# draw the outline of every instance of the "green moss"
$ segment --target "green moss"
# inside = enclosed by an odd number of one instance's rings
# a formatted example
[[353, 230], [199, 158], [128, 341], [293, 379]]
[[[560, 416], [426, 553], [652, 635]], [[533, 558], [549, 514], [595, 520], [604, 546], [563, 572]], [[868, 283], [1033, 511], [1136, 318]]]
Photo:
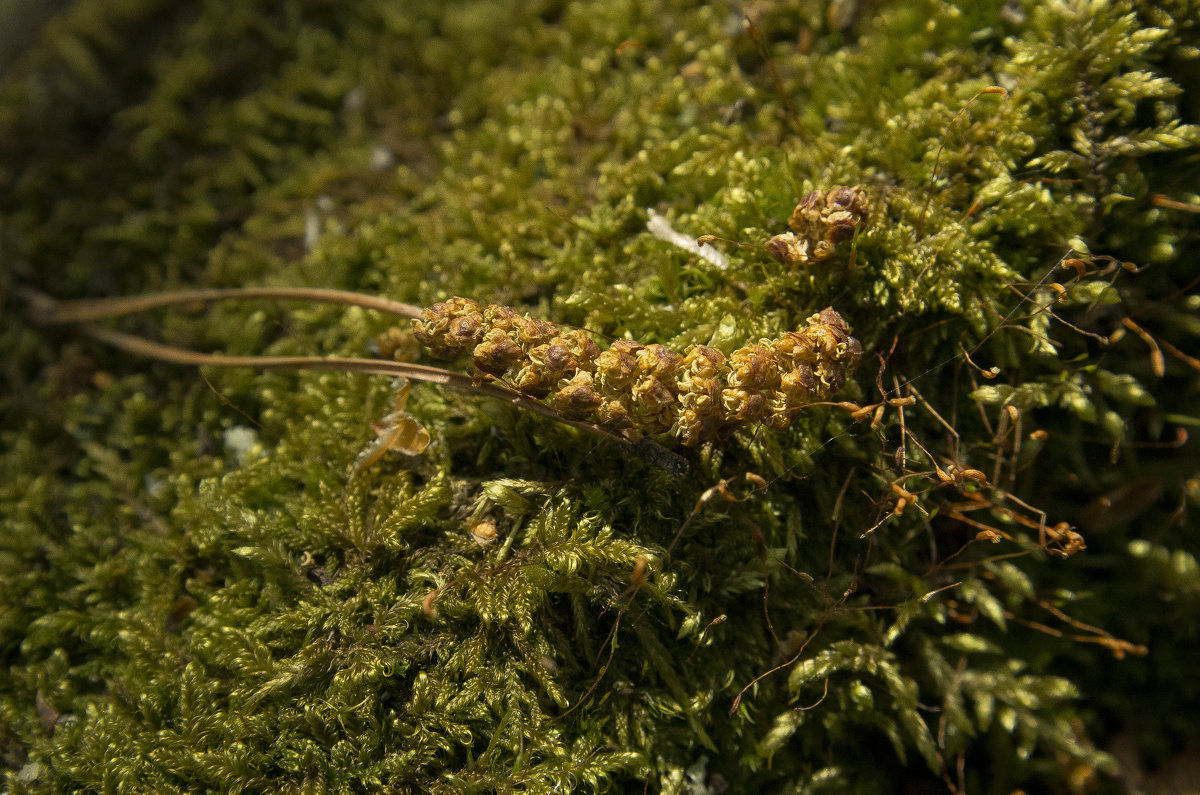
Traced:
[[[1196, 453], [1178, 432], [1196, 424], [1198, 310], [1193, 259], [1198, 205], [1196, 2], [955, 3], [907, 0], [839, 21], [823, 3], [761, 3], [753, 10], [768, 62], [736, 13], [708, 4], [490, 2], [169, 4], [80, 0], [0, 79], [0, 341], [4, 344], [0, 560], [0, 757], [12, 792], [99, 791], [717, 791], [882, 791], [958, 782], [973, 792], [1117, 790], [1195, 744], [1195, 563]], [[19, 319], [19, 285], [67, 297], [244, 284], [336, 286], [426, 304], [457, 293], [640, 342], [731, 348], [790, 329], [831, 304], [852, 324], [869, 360], [840, 396], [864, 405], [911, 394], [920, 402], [856, 423], [842, 407], [813, 406], [785, 433], [751, 428], [686, 453], [692, 473], [677, 479], [603, 441], [502, 404], [421, 385], [408, 405], [436, 440], [425, 454], [352, 474], [354, 459], [392, 403], [387, 380], [342, 374], [193, 370], [143, 362]], [[123, 327], [190, 347], [243, 353], [363, 355], [386, 321], [361, 310], [247, 303], [126, 321]], [[799, 195], [838, 184], [863, 184], [874, 201], [870, 225], [829, 262], [789, 271], [757, 248], [718, 243], [730, 262], [723, 270], [646, 232], [648, 207], [683, 232], [761, 244], [781, 231]], [[1077, 525], [1089, 548], [1065, 560], [1038, 549], [1040, 519]], [[939, 479], [951, 466], [983, 471], [990, 483]], [[468, 531], [488, 520], [499, 539], [482, 547]], [[1143, 762], [1120, 755], [1117, 737], [1132, 737]], [[1159, 371], [1142, 329], [1165, 354]], [[891, 515], [904, 489], [918, 501]]]

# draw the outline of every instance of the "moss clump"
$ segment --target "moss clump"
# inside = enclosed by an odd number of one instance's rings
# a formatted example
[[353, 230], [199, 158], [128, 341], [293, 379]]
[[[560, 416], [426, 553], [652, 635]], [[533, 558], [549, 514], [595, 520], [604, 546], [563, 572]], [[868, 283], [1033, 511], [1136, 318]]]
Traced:
[[[1145, 787], [1197, 740], [1190, 649], [1200, 625], [1188, 512], [1199, 501], [1195, 444], [1197, 302], [1190, 248], [1198, 234], [1197, 2], [962, 3], [909, 0], [848, 17], [815, 2], [756, 5], [753, 36], [739, 15], [708, 4], [486, 2], [173, 4], [79, 0], [0, 81], [0, 335], [5, 349], [0, 607], [0, 754], [12, 792], [121, 790], [546, 791], [886, 790], [931, 784], [985, 792]], [[796, 329], [817, 310], [835, 305], [867, 352], [842, 395], [868, 410], [815, 405], [785, 431], [750, 426], [685, 452], [692, 474], [678, 479], [587, 435], [499, 403], [420, 386], [407, 405], [435, 440], [421, 459], [388, 459], [357, 475], [352, 464], [393, 402], [386, 380], [355, 376], [182, 369], [145, 363], [21, 321], [15, 288], [25, 284], [64, 297], [245, 284], [319, 285], [379, 293], [425, 306], [457, 294], [646, 344], [731, 350]], [[190, 347], [245, 353], [361, 355], [386, 322], [361, 310], [247, 304], [126, 324]], [[763, 244], [782, 232], [799, 197], [837, 185], [861, 185], [872, 199], [871, 221], [827, 260], [791, 270], [760, 249], [725, 246], [726, 268], [646, 232], [651, 207], [678, 231]]]

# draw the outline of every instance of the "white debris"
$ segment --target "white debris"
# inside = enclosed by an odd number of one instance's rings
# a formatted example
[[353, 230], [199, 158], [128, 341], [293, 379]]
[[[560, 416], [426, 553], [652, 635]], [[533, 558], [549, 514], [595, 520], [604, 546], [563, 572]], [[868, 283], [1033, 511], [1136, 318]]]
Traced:
[[699, 245], [694, 238], [676, 231], [664, 217], [657, 213], [654, 209], [648, 208], [648, 215], [647, 230], [655, 237], [687, 251], [705, 260], [719, 269], [728, 269], [728, 262], [722, 253], [710, 244]]
[[320, 217], [318, 210], [314, 207], [310, 207], [305, 210], [304, 241], [305, 251], [311, 253], [315, 247], [319, 239], [321, 230]]
[[239, 425], [228, 428], [223, 433], [223, 440], [227, 450], [233, 453], [239, 464], [243, 465], [265, 454], [257, 432], [254, 428]]
[[42, 765], [37, 762], [29, 762], [23, 766], [17, 774], [17, 781], [23, 784], [31, 784], [39, 779], [43, 771]]
[[396, 156], [391, 150], [381, 144], [374, 146], [369, 158], [369, 168], [375, 171], [384, 171], [394, 167], [396, 160]]

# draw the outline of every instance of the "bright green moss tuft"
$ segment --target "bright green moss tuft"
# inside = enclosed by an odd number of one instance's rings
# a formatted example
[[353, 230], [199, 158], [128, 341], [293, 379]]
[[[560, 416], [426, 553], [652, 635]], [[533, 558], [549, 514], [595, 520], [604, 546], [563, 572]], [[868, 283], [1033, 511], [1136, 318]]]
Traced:
[[[1198, 3], [902, 1], [854, 14], [849, 3], [760, 3], [752, 9], [768, 62], [735, 12], [703, 3], [417, 2], [211, 4], [182, 12], [163, 3], [77, 1], [0, 80], [0, 343], [4, 344], [0, 560], [0, 760], [10, 790], [545, 792], [896, 791], [954, 783], [972, 792], [1117, 790], [1180, 758], [1196, 742], [1194, 678], [1196, 449], [1180, 432], [1195, 426], [1199, 324], [1195, 290]], [[812, 313], [833, 305], [866, 346], [866, 363], [836, 399], [870, 407], [886, 398], [917, 398], [854, 418], [844, 406], [812, 406], [785, 432], [751, 427], [685, 452], [691, 473], [678, 479], [606, 442], [507, 405], [421, 384], [407, 406], [435, 438], [421, 458], [390, 457], [359, 475], [353, 462], [393, 403], [387, 379], [353, 375], [177, 368], [120, 356], [65, 329], [35, 329], [20, 319], [19, 286], [67, 297], [248, 284], [335, 286], [425, 304], [460, 294], [621, 339], [731, 349], [796, 328]], [[238, 353], [364, 355], [388, 321], [365, 311], [248, 302], [127, 320], [121, 328], [193, 348]], [[799, 196], [836, 185], [862, 185], [872, 199], [870, 223], [826, 263], [789, 270], [758, 247], [783, 230]], [[685, 252], [647, 231], [650, 208], [686, 236], [717, 235], [727, 268]]]

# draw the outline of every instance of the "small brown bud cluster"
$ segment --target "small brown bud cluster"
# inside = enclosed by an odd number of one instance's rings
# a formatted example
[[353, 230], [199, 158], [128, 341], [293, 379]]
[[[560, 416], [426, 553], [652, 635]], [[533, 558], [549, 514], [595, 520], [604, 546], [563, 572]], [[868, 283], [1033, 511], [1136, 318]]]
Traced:
[[634, 440], [645, 434], [672, 432], [688, 446], [711, 440], [733, 426], [760, 421], [778, 429], [788, 427], [801, 407], [828, 399], [844, 385], [846, 377], [861, 361], [862, 348], [840, 315], [830, 308], [810, 317], [806, 328], [738, 349], [728, 358], [715, 348], [697, 344], [680, 353], [661, 345], [618, 340], [603, 352], [583, 331], [523, 316], [506, 306], [482, 306], [473, 300], [457, 298], [430, 306], [414, 324], [416, 338], [436, 355], [447, 357], [470, 354], [475, 370], [502, 379], [516, 391], [546, 401], [566, 418], [596, 421]]
[[788, 220], [789, 232], [771, 238], [766, 245], [767, 250], [776, 260], [785, 265], [808, 265], [826, 260], [832, 255], [837, 244], [852, 238], [856, 230], [866, 222], [869, 216], [870, 207], [866, 192], [861, 186], [837, 186], [827, 192], [815, 191], [802, 198]]

